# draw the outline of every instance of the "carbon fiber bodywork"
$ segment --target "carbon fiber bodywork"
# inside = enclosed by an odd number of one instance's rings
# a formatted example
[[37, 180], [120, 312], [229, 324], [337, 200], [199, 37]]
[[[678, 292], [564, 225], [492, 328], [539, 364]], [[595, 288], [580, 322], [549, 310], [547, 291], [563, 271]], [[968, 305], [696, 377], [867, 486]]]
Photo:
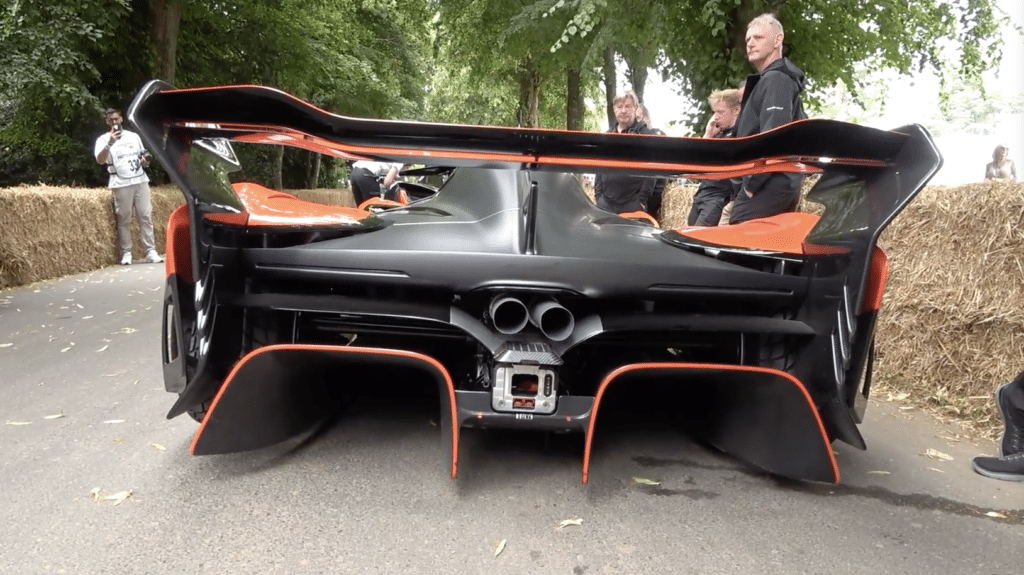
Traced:
[[[869, 392], [874, 328], [885, 279], [885, 256], [875, 246], [879, 234], [942, 164], [927, 132], [915, 125], [888, 132], [828, 121], [798, 122], [756, 137], [721, 141], [361, 120], [334, 116], [269, 88], [241, 87], [178, 90], [153, 82], [139, 94], [128, 115], [188, 200], [169, 225], [163, 349], [166, 388], [180, 395], [168, 417], [188, 411], [203, 417], [192, 452], [217, 453], [263, 447], [286, 439], [325, 417], [322, 396], [335, 386], [409, 370], [436, 380], [454, 478], [460, 429], [467, 426], [585, 432], [584, 482], [601, 401], [609, 387], [627, 385], [650, 398], [650, 410], [666, 410], [658, 395], [669, 388], [686, 390], [687, 401], [673, 405], [697, 432], [722, 449], [774, 473], [803, 480], [840, 481], [829, 443], [837, 438], [864, 449], [858, 428]], [[825, 215], [791, 214], [717, 230], [663, 230], [596, 209], [570, 171], [627, 171], [651, 175], [705, 177], [778, 170], [821, 173], [809, 198], [825, 205]], [[292, 145], [338, 156], [457, 167], [435, 195], [378, 213], [318, 206], [251, 184], [231, 184], [232, 141]]]

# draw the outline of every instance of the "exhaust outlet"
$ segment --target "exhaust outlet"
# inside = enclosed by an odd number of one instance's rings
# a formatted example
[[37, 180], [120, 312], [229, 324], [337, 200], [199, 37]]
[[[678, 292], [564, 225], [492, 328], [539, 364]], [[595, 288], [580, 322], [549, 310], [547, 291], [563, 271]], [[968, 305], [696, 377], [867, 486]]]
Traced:
[[574, 317], [569, 310], [552, 299], [538, 299], [532, 303], [530, 310], [530, 321], [548, 338], [553, 341], [563, 341], [571, 335], [574, 329]]
[[499, 332], [509, 335], [518, 333], [526, 327], [529, 317], [526, 305], [520, 300], [514, 297], [506, 295], [498, 295], [493, 298], [489, 307], [489, 312], [492, 323]]

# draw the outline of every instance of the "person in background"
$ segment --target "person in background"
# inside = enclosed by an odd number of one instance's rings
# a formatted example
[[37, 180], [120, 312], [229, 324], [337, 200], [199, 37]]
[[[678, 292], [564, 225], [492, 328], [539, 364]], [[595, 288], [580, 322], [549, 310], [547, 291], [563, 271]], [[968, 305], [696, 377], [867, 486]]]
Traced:
[[1017, 176], [1014, 162], [1009, 157], [1009, 148], [1001, 144], [997, 145], [993, 153], [993, 161], [986, 165], [985, 176], [985, 180], [1017, 180]]
[[[595, 203], [601, 209], [618, 214], [640, 211], [646, 212], [656, 179], [652, 178], [625, 174], [598, 174], [595, 179]], [[649, 134], [646, 124], [636, 119], [639, 102], [634, 92], [627, 91], [616, 96], [613, 100], [613, 110], [616, 117], [616, 125], [609, 128], [608, 133]]]
[[[803, 110], [800, 93], [804, 90], [805, 77], [803, 72], [787, 58], [781, 56], [785, 34], [781, 23], [771, 14], [761, 14], [748, 24], [746, 35], [747, 58], [757, 71], [746, 79], [741, 112], [736, 125], [737, 138], [765, 132], [806, 116]], [[729, 223], [733, 224], [795, 210], [799, 202], [803, 175], [780, 172], [745, 176], [735, 196]]]
[[382, 193], [396, 178], [401, 168], [401, 164], [395, 164], [383, 162], [364, 161], [360, 160], [353, 163], [352, 170], [350, 174], [350, 184], [356, 206], [358, 206], [371, 197], [380, 197]]
[[137, 134], [123, 128], [123, 117], [119, 110], [109, 108], [104, 111], [105, 121], [110, 130], [96, 139], [94, 147], [94, 157], [99, 164], [106, 166], [109, 174], [108, 186], [111, 190], [117, 226], [118, 246], [121, 252], [120, 265], [131, 265], [133, 243], [130, 227], [133, 206], [137, 216], [143, 247], [145, 251], [144, 262], [157, 263], [164, 261], [156, 250], [152, 217], [151, 193], [145, 168], [149, 166], [150, 156]]
[[[721, 179], [719, 180], [702, 180], [694, 197], [688, 219], [688, 226], [718, 226], [725, 205], [733, 198], [736, 185], [732, 179]], [[735, 136], [735, 124], [740, 111], [740, 91], [735, 89], [713, 91], [708, 100], [714, 113], [707, 124], [703, 138], [725, 138]]]
[[[663, 191], [668, 180], [664, 178], [658, 178], [655, 182], [652, 194], [647, 206], [647, 213], [660, 222], [659, 213], [662, 205]], [[666, 135], [662, 130], [653, 127], [648, 108], [644, 104], [640, 104], [636, 117], [637, 121], [642, 122], [646, 125], [649, 133], [662, 136]]]
[[[718, 225], [728, 225], [730, 221], [733, 203], [734, 203], [735, 193], [738, 192], [741, 186], [742, 178], [733, 179], [733, 195], [727, 201], [723, 207]], [[746, 84], [746, 79], [743, 79], [737, 86], [738, 95], [741, 106], [745, 92]]]
[[1015, 379], [999, 387], [995, 394], [995, 402], [1004, 425], [1004, 429], [1000, 441], [1000, 457], [976, 457], [973, 461], [973, 466], [976, 472], [987, 477], [1010, 481], [1024, 481], [1024, 370]]

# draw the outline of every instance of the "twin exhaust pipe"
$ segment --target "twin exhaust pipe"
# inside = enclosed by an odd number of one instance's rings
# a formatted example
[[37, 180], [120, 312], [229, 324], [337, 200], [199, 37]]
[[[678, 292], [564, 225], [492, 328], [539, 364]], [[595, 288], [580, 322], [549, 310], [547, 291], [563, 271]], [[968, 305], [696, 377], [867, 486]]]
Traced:
[[553, 341], [563, 341], [571, 335], [574, 329], [574, 317], [569, 310], [551, 298], [536, 298], [528, 308], [520, 299], [507, 295], [498, 295], [493, 298], [489, 307], [489, 313], [494, 326], [500, 333], [511, 335], [520, 333], [529, 322], [539, 329], [544, 336]]

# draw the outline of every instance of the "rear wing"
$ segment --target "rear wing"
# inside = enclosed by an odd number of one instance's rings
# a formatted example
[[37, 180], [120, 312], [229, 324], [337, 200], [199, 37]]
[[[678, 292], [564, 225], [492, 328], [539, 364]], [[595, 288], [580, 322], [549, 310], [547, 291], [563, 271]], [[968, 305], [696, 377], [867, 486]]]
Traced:
[[292, 146], [350, 160], [367, 160], [461, 167], [592, 172], [624, 171], [651, 176], [719, 179], [768, 172], [818, 173], [823, 176], [807, 198], [825, 204], [826, 212], [807, 240], [825, 244], [854, 232], [873, 244], [879, 233], [943, 165], [941, 158], [927, 130], [914, 124], [890, 132], [832, 120], [802, 120], [750, 137], [722, 139], [683, 138], [648, 135], [598, 133], [351, 118], [332, 114], [274, 88], [250, 85], [177, 89], [156, 79], [143, 87], [129, 108], [128, 117], [139, 130], [141, 138], [192, 203], [215, 204], [229, 212], [242, 209], [228, 186], [209, 190], [210, 179], [222, 177], [225, 166], [200, 165], [192, 148], [202, 148], [228, 166], [237, 161], [222, 140]]
[[829, 120], [802, 120], [756, 136], [728, 139], [679, 138], [630, 134], [614, 134], [351, 118], [332, 114], [278, 90], [260, 86], [235, 86], [176, 89], [159, 81], [152, 81], [142, 89], [129, 109], [129, 116], [154, 152], [172, 145], [172, 140], [189, 141], [204, 138], [225, 138], [236, 141], [293, 146], [351, 160], [370, 160], [513, 169], [524, 168], [605, 172], [619, 170], [663, 176], [720, 177], [771, 171], [817, 172], [834, 165], [886, 168], [896, 164], [913, 134], [885, 131]]

